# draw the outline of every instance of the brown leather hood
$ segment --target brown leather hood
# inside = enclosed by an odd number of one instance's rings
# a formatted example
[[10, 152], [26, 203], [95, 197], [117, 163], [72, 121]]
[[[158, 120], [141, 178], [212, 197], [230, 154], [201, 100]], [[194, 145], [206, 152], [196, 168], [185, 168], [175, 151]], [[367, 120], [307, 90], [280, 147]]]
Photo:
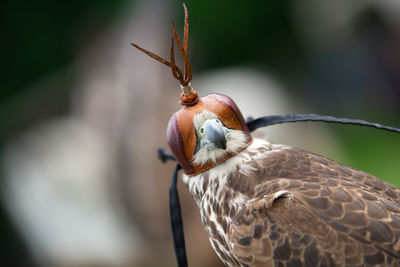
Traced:
[[184, 106], [171, 117], [167, 127], [167, 141], [175, 157], [184, 170], [186, 174], [192, 176], [207, 170], [221, 163], [235, 155], [232, 152], [220, 160], [218, 160], [216, 164], [210, 163], [200, 166], [195, 165], [192, 161], [197, 143], [195, 129], [193, 123], [193, 117], [204, 110], [210, 111], [217, 115], [222, 122], [228, 127], [234, 129], [243, 131], [248, 134], [248, 143], [243, 149], [251, 143], [252, 139], [244, 119], [240, 111], [234, 101], [228, 96], [221, 94], [210, 94], [199, 99], [199, 100], [195, 105], [189, 106]]

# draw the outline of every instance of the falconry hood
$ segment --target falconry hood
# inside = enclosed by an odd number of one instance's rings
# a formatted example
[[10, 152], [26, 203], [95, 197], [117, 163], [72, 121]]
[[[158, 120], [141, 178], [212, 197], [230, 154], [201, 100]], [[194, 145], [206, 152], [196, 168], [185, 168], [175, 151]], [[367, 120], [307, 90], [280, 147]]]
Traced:
[[[173, 115], [169, 121], [167, 128], [167, 141], [174, 155], [186, 174], [190, 176], [195, 175], [212, 168], [232, 157], [245, 148], [253, 141], [245, 121], [240, 111], [234, 101], [228, 96], [221, 94], [212, 94], [199, 98], [194, 90], [189, 86], [183, 86], [180, 103], [184, 106]], [[197, 136], [194, 124], [194, 116], [204, 111], [209, 111], [215, 114], [222, 123], [222, 124], [231, 129], [239, 130], [245, 133], [247, 137], [247, 142], [240, 148], [235, 153], [231, 152], [226, 153], [215, 161], [209, 161], [204, 164], [196, 164], [193, 160], [195, 153], [197, 141]]]
[[[192, 78], [192, 73], [188, 57], [188, 36], [189, 28], [187, 7], [183, 4], [185, 12], [184, 38], [182, 43], [176, 32], [174, 21], [172, 21], [172, 26], [173, 32], [171, 38], [170, 60], [165, 59], [133, 43], [132, 45], [156, 60], [170, 67], [173, 75], [181, 83], [182, 92], [180, 95], [180, 103], [183, 107], [171, 117], [167, 129], [167, 141], [176, 159], [187, 175], [192, 176], [212, 168], [232, 157], [245, 148], [253, 141], [245, 121], [235, 102], [228, 96], [221, 94], [212, 94], [199, 98], [195, 90], [191, 87], [190, 82]], [[233, 151], [229, 150], [223, 151], [217, 159], [195, 164], [193, 159], [196, 151], [197, 137], [194, 122], [194, 117], [204, 111], [209, 111], [228, 129], [239, 130], [246, 136], [244, 142]], [[175, 64], [174, 47], [174, 42], [176, 42], [184, 61], [184, 72]]]

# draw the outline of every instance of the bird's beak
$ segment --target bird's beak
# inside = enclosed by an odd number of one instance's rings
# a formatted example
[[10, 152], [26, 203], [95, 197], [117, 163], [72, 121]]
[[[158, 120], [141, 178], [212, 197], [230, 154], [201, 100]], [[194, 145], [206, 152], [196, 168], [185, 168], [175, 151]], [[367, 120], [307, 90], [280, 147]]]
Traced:
[[205, 125], [204, 131], [205, 129], [205, 134], [206, 140], [207, 138], [209, 142], [208, 144], [213, 146], [216, 148], [226, 149], [226, 140], [225, 133], [226, 131], [223, 125], [218, 124], [214, 122], [210, 122]]

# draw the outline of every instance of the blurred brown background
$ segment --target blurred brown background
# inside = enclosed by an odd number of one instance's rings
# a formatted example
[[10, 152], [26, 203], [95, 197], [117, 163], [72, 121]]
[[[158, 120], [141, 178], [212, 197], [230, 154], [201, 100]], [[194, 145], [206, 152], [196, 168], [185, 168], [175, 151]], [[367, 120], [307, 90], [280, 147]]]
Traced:
[[[130, 46], [131, 40], [168, 59], [171, 29], [170, 21], [173, 17], [181, 34], [183, 27], [182, 1], [146, 0], [34, 1], [28, 2], [5, 0], [0, 18], [3, 30], [1, 46], [0, 137], [1, 167], [0, 188], [0, 266], [176, 266], [168, 215], [168, 189], [174, 164], [161, 164], [156, 157], [157, 147], [166, 147], [165, 128], [169, 118], [178, 108], [179, 84], [171, 76], [170, 70]], [[362, 119], [400, 127], [400, 5], [398, 1], [384, 0], [330, 1], [326, 0], [238, 1], [188, 1], [190, 28], [189, 53], [194, 74], [192, 84], [201, 95], [213, 92], [227, 93], [234, 98], [246, 117], [286, 113], [316, 113]], [[367, 172], [400, 186], [400, 138], [397, 134], [355, 126], [329, 125], [320, 123], [301, 123], [271, 127], [256, 134], [276, 142], [305, 148]], [[182, 183], [179, 189], [182, 202], [188, 259], [191, 266], [222, 266], [211, 249], [200, 222], [198, 210]]]

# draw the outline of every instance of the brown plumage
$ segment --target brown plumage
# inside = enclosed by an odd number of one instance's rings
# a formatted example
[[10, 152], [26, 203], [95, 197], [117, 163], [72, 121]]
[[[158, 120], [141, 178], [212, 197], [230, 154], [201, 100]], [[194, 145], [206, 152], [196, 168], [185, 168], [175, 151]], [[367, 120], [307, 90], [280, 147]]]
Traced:
[[400, 190], [362, 171], [356, 170], [320, 156], [297, 148], [271, 144], [262, 140], [255, 140], [251, 146], [226, 162], [210, 170], [193, 177], [183, 176], [185, 181], [199, 206], [203, 222], [213, 247], [220, 258], [227, 266], [400, 266]]

